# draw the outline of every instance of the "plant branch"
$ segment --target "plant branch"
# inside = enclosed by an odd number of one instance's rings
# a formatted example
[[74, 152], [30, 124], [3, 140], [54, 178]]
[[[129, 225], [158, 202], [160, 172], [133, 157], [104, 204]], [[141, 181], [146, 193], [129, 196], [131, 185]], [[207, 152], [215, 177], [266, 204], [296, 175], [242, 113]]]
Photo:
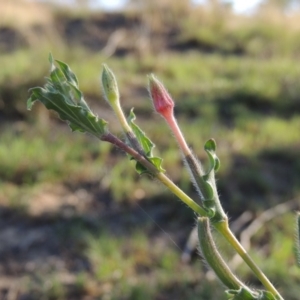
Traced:
[[161, 172], [158, 171], [156, 167], [143, 156], [136, 151], [132, 148], [127, 145], [122, 141], [112, 134], [108, 133], [100, 137], [100, 140], [109, 142], [130, 155], [137, 161], [139, 162], [151, 172], [151, 174], [161, 181], [166, 187], [179, 198], [196, 213], [201, 216], [207, 216], [207, 212], [192, 199], [179, 188], [165, 175]]
[[242, 258], [265, 287], [268, 291], [269, 291], [279, 300], [283, 300], [282, 296], [279, 293], [273, 285], [260, 269], [249, 255], [247, 252], [239, 242], [231, 231], [228, 225], [228, 222], [218, 222], [220, 223], [215, 223], [213, 224], [216, 229], [220, 232], [229, 243], [237, 252]]
[[248, 289], [232, 272], [221, 256], [214, 241], [211, 233], [210, 226], [209, 218], [203, 217], [198, 217], [198, 230], [199, 242], [200, 248], [202, 255], [211, 268], [212, 268], [219, 279], [225, 286], [231, 289], [238, 290], [242, 287]]

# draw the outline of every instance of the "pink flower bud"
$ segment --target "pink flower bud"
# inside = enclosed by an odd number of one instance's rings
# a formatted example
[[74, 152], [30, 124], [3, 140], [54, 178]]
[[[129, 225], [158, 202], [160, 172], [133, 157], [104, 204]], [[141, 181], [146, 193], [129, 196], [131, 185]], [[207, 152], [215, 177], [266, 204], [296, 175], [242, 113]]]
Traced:
[[149, 77], [149, 92], [153, 102], [154, 108], [159, 114], [166, 118], [173, 114], [174, 103], [171, 97], [161, 82], [152, 74]]
[[190, 155], [191, 152], [183, 136], [175, 118], [173, 111], [174, 107], [174, 103], [171, 97], [161, 82], [152, 74], [149, 77], [149, 89], [150, 95], [152, 99], [154, 107], [157, 112], [162, 115], [174, 134], [185, 156]]

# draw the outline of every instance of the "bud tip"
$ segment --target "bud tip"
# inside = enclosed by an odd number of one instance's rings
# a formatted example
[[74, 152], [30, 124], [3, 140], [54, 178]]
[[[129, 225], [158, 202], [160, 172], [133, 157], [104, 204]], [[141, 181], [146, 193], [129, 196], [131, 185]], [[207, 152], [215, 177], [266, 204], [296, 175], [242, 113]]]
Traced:
[[153, 74], [148, 75], [149, 85], [149, 90], [150, 96], [153, 102], [154, 108], [156, 111], [165, 117], [169, 114], [173, 113], [174, 103], [171, 97], [164, 86], [163, 85]]
[[111, 104], [112, 104], [119, 101], [119, 92], [116, 79], [113, 73], [106, 64], [103, 64], [102, 67], [102, 72], [101, 79], [102, 87], [106, 100]]

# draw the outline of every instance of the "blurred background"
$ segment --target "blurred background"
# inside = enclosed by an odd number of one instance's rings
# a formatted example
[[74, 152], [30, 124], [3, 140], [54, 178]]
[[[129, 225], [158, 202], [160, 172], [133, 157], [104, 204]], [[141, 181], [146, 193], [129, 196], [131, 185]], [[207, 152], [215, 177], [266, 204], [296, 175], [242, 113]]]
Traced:
[[[48, 1], [0, 0], [0, 299], [105, 299], [159, 300], [178, 299], [225, 299], [223, 289], [195, 254], [188, 263], [180, 258], [194, 223], [194, 215], [159, 183], [145, 176], [139, 177], [135, 172], [132, 164], [123, 153], [86, 135], [74, 133], [52, 113], [37, 103], [31, 112], [25, 110], [29, 88], [43, 84], [49, 72], [48, 53], [68, 64], [77, 75], [86, 99], [95, 113], [109, 121], [111, 130], [122, 138], [120, 127], [101, 95], [99, 79], [102, 63], [107, 63], [117, 75], [124, 108], [127, 113], [134, 106], [138, 123], [156, 144], [155, 154], [163, 157], [166, 172], [189, 196], [196, 196], [173, 139], [163, 120], [154, 113], [147, 91], [147, 74], [154, 73], [162, 80], [176, 102], [176, 114], [189, 143], [201, 160], [207, 162], [203, 146], [206, 140], [212, 137], [217, 141], [221, 167], [217, 175], [220, 196], [238, 235], [252, 241], [250, 253], [287, 300], [297, 300], [300, 294], [300, 271], [296, 266], [293, 243], [295, 226], [294, 211], [300, 202], [300, 1], [285, 0], [233, 1], [210, 0], [206, 1], [137, 0], [119, 1]], [[246, 266], [232, 262], [233, 254], [223, 240], [216, 236], [224, 255], [244, 281], [260, 286]], [[258, 226], [246, 227], [260, 215]]]

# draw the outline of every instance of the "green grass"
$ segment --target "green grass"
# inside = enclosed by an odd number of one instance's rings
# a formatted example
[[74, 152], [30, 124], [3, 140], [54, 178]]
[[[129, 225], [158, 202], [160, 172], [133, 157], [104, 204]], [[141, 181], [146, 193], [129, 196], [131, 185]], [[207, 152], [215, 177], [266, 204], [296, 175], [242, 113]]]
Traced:
[[[250, 253], [252, 256], [265, 271], [276, 285], [280, 288], [280, 290], [286, 299], [297, 299], [299, 291], [299, 280], [300, 282], [299, 270], [295, 262], [294, 249], [294, 219], [295, 217], [293, 213], [287, 213], [266, 223], [252, 239], [252, 244], [253, 246]], [[240, 269], [243, 276], [251, 280], [251, 275], [243, 265]], [[265, 243], [265, 236], [270, 234], [270, 239], [266, 245]]]
[[[193, 52], [184, 54], [163, 54], [155, 58], [145, 58], [141, 61], [137, 61], [134, 57], [129, 56], [121, 60], [114, 58], [108, 60], [97, 54], [90, 54], [86, 56], [85, 52], [76, 49], [67, 55], [62, 51], [52, 51], [55, 58], [68, 62], [78, 77], [80, 86], [87, 98], [91, 100], [95, 107], [103, 104], [100, 88], [99, 77], [102, 63], [108, 63], [117, 75], [124, 105], [128, 110], [132, 105], [139, 111], [145, 113], [151, 109], [148, 99], [146, 87], [147, 83], [147, 73], [156, 73], [163, 81], [175, 99], [178, 112], [194, 116], [199, 115], [211, 121], [218, 119], [222, 119], [227, 122], [233, 122], [238, 115], [255, 112], [263, 115], [267, 113], [287, 117], [299, 112], [298, 101], [299, 87], [297, 79], [300, 75], [299, 69], [292, 58], [284, 58], [278, 57], [267, 60], [234, 56], [224, 57], [220, 54], [206, 55]], [[2, 97], [11, 97], [13, 103], [2, 109], [5, 115], [15, 110], [28, 117], [25, 110], [24, 99], [28, 88], [42, 83], [42, 79], [47, 73], [47, 52], [36, 53], [27, 52], [6, 55], [3, 70], [0, 74], [3, 92]], [[37, 67], [32, 64], [33, 56], [42, 62]], [[13, 73], [14, 67], [9, 67], [8, 62], [18, 65], [18, 71]], [[17, 90], [13, 86], [20, 86]], [[30, 73], [30, 78], [26, 75]]]
[[[104, 233], [98, 236], [90, 236], [88, 239], [87, 255], [92, 262], [94, 275], [101, 285], [106, 283], [109, 286], [107, 294], [102, 294], [113, 299], [155, 299], [164, 293], [165, 288], [173, 286], [172, 290], [180, 292], [180, 289], [185, 290], [183, 293], [190, 295], [192, 300], [201, 297], [202, 292], [194, 281], [199, 276], [189, 266], [185, 266], [180, 263], [180, 259], [178, 251], [164, 241], [159, 239], [150, 240], [143, 232], [134, 232], [127, 237], [108, 235]], [[177, 282], [180, 282], [182, 286], [177, 286]], [[191, 296], [194, 291], [194, 297]]]
[[[83, 148], [89, 139], [84, 136], [78, 136], [78, 141], [72, 139], [68, 136], [68, 132], [62, 133], [49, 132], [45, 134], [36, 135], [34, 132], [17, 134], [17, 139], [15, 133], [8, 130], [1, 137], [2, 142], [0, 147], [1, 175], [2, 181], [13, 182], [26, 185], [32, 185], [43, 182], [55, 182], [71, 178], [75, 180], [79, 177], [92, 178], [95, 172], [99, 174], [97, 170], [101, 169], [101, 162], [105, 157], [105, 150], [100, 154], [100, 146], [92, 143], [88, 148]], [[87, 170], [81, 162], [95, 161], [99, 160], [97, 168]]]

